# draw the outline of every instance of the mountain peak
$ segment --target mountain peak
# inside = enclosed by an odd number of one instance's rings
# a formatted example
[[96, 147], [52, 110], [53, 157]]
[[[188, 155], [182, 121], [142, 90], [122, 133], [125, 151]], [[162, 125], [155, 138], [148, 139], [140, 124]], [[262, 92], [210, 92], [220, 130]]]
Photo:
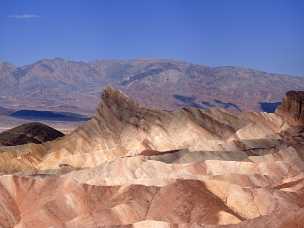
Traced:
[[104, 90], [101, 97], [102, 98], [102, 102], [111, 105], [125, 103], [129, 103], [133, 105], [138, 105], [125, 94], [121, 91], [111, 86], [107, 86]]
[[97, 109], [97, 113], [96, 117], [99, 118], [102, 116], [106, 115], [110, 113], [116, 116], [120, 119], [124, 119], [124, 115], [130, 116], [126, 113], [133, 114], [131, 113], [136, 113], [136, 110], [140, 108], [140, 107], [136, 102], [131, 99], [125, 94], [119, 90], [114, 88], [110, 86], [107, 86], [102, 93], [101, 98], [101, 102]]

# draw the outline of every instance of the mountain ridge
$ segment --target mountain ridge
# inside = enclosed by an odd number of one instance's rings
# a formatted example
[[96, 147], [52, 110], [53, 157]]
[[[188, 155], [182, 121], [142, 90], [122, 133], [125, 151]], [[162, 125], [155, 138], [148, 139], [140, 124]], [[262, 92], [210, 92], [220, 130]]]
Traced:
[[292, 77], [298, 77], [302, 79], [303, 75], [299, 75], [277, 72], [271, 72], [266, 70], [258, 69], [257, 69], [253, 67], [233, 65], [209, 65], [201, 63], [193, 63], [190, 61], [183, 60], [179, 59], [169, 58], [139, 58], [121, 59], [117, 58], [117, 59], [113, 58], [105, 59], [99, 58], [91, 60], [81, 60], [71, 59], [59, 57], [55, 57], [53, 58], [43, 58], [27, 64], [19, 65], [6, 61], [0, 62], [0, 66], [1, 64], [17, 68], [22, 68], [33, 65], [38, 64], [42, 62], [50, 62], [57, 61], [70, 63], [74, 63], [94, 65], [100, 63], [115, 63], [146, 62], [168, 62], [188, 64], [194, 65], [211, 68], [224, 69], [238, 69], [246, 71], [253, 71], [266, 74], [273, 75]]
[[[273, 103], [281, 100], [288, 90], [304, 90], [304, 77], [275, 74], [251, 69], [228, 66], [211, 67], [177, 60], [157, 59], [116, 60], [74, 61], [67, 60], [60, 58], [54, 59], [43, 59], [31, 64], [19, 67], [8, 64], [0, 64], [0, 106], [11, 108], [18, 106], [22, 109], [30, 109], [87, 113], [93, 113], [98, 103], [100, 91], [108, 85], [112, 85], [123, 91], [131, 97], [148, 107], [158, 107], [162, 109], [174, 110], [182, 106], [208, 108], [208, 102], [213, 106], [231, 108], [236, 110], [253, 111], [263, 110], [260, 103], [267, 102]], [[187, 103], [175, 98], [175, 96], [193, 97], [193, 102]]]

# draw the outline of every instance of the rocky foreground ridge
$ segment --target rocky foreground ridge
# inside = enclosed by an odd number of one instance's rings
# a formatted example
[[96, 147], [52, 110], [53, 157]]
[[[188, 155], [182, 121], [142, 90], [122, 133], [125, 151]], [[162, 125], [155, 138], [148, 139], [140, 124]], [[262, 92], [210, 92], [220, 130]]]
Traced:
[[304, 223], [304, 129], [302, 124], [303, 110], [302, 106], [303, 98], [301, 91], [288, 93], [277, 113], [235, 113], [222, 109], [214, 109], [204, 110], [192, 108], [185, 108], [175, 111], [165, 111], [150, 109], [141, 106], [119, 91], [108, 87], [102, 94], [102, 100], [94, 117], [70, 134], [51, 142], [4, 147], [0, 147], [0, 225], [4, 227], [158, 227], [277, 227], [301, 227]]

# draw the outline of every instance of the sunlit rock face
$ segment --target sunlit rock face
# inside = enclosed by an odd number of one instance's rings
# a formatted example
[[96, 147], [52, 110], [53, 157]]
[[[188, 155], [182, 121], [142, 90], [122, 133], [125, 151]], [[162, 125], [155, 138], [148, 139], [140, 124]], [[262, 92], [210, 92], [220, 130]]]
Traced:
[[0, 223], [0, 227], [32, 228], [37, 227], [147, 227], [169, 227], [268, 227], [302, 227], [304, 220], [304, 128], [299, 125], [295, 127], [286, 116], [294, 116], [297, 108], [285, 109], [284, 116], [280, 110], [285, 106], [285, 99], [278, 113], [236, 113], [220, 109], [204, 110], [189, 108], [173, 111], [167, 111], [144, 108], [119, 91], [108, 87], [102, 94], [102, 100], [93, 118], [70, 134], [54, 141], [41, 144], [27, 144], [18, 146], [0, 147]]
[[301, 125], [299, 126], [304, 126], [304, 92], [302, 91], [289, 91], [284, 98], [282, 103], [279, 107], [277, 111], [278, 114], [284, 116], [282, 117], [286, 119], [286, 121], [292, 125], [296, 126]]
[[147, 150], [154, 150], [159, 152], [163, 152], [188, 148], [190, 151], [205, 150], [213, 151], [236, 150], [242, 149], [250, 147], [250, 140], [258, 140], [260, 144], [269, 144], [278, 143], [274, 140], [268, 141], [259, 140], [270, 137], [277, 139], [279, 138], [274, 135], [281, 130], [282, 123], [282, 119], [275, 114], [253, 113], [238, 115], [223, 109], [217, 109], [203, 110], [191, 108], [186, 108], [176, 111], [167, 111], [148, 109], [136, 103], [119, 91], [111, 88], [107, 88], [102, 95], [102, 101], [99, 106], [94, 118], [55, 145], [51, 145], [48, 149], [47, 155], [38, 168], [43, 169], [56, 168], [62, 163], [68, 164], [74, 167], [93, 167], [106, 161], [110, 160], [123, 156], [133, 156], [141, 153]]

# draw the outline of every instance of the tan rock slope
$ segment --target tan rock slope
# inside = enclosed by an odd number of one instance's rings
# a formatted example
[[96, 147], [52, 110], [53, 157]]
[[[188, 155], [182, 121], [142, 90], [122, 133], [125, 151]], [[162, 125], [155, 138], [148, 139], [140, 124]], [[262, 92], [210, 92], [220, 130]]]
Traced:
[[286, 117], [285, 119], [289, 122], [289, 124], [297, 126], [298, 125], [303, 126], [304, 124], [304, 91], [289, 91], [283, 101], [282, 105], [278, 108], [277, 113]]
[[[174, 112], [154, 110], [142, 107], [130, 99], [125, 95], [119, 91], [109, 88], [104, 91], [102, 97], [102, 101], [97, 110], [95, 117], [69, 135], [55, 143], [50, 143], [39, 146], [32, 145], [34, 153], [26, 154], [26, 156], [33, 156], [32, 160], [40, 162], [32, 162], [33, 168], [46, 169], [57, 168], [61, 165], [69, 165], [75, 167], [93, 167], [104, 162], [118, 157], [135, 155], [147, 150], [152, 150], [163, 152], [174, 150], [178, 150], [187, 148], [192, 151], [203, 150], [218, 151], [248, 149], [257, 145], [260, 147], [268, 147], [278, 143], [279, 136], [275, 134], [285, 127], [284, 122], [280, 116], [274, 114], [258, 113], [247, 113], [236, 115], [226, 110], [218, 109], [203, 110], [191, 108], [185, 108]], [[11, 148], [2, 148], [3, 152], [14, 150]], [[19, 153], [21, 163], [24, 161], [22, 154]], [[19, 147], [17, 151], [24, 151], [19, 149]]]
[[[187, 108], [172, 112], [148, 109], [141, 106], [119, 91], [108, 87], [103, 93], [101, 102], [94, 117], [69, 135], [58, 140], [42, 144], [29, 144], [13, 147], [0, 147], [0, 169], [5, 175], [0, 175], [0, 227], [151, 227], [292, 227], [304, 227], [304, 129], [300, 125], [294, 126], [290, 119], [304, 113], [293, 113], [301, 108], [286, 108], [286, 100], [297, 107], [300, 96], [293, 96], [285, 100], [277, 113], [235, 113], [219, 109], [202, 110]], [[297, 95], [302, 93], [292, 92]]]

